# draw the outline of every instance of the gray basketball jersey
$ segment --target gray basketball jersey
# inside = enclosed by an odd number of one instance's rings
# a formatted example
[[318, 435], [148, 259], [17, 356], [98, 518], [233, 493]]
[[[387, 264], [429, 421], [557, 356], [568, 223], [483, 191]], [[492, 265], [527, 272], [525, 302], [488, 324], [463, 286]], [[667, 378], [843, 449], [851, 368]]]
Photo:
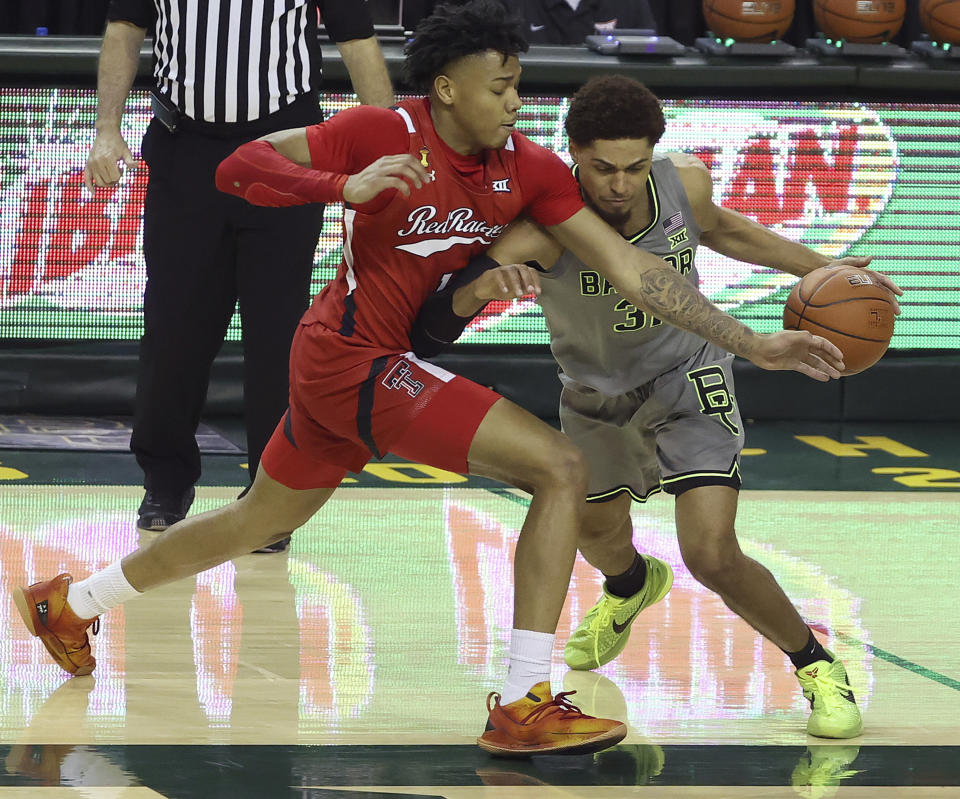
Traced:
[[[684, 361], [705, 344], [701, 337], [662, 322], [624, 299], [601, 274], [585, 265], [566, 250], [553, 268], [543, 275], [540, 301], [551, 337], [551, 348], [564, 376], [608, 395], [616, 395], [645, 384]], [[647, 184], [653, 220], [646, 228], [629, 239], [631, 243], [668, 261], [696, 286], [698, 279], [694, 258], [701, 231], [697, 225], [676, 168], [667, 156], [655, 156]]]

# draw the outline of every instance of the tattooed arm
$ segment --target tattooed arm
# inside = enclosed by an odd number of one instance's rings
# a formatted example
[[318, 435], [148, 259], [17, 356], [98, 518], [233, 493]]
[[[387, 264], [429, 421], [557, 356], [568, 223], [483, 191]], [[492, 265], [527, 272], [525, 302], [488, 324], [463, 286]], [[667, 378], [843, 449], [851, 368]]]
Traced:
[[822, 381], [837, 377], [842, 369], [842, 355], [836, 347], [824, 339], [804, 331], [783, 331], [771, 334], [758, 334], [715, 306], [671, 266], [653, 254], [632, 246], [588, 209], [582, 209], [564, 222], [548, 229], [552, 236], [585, 263], [596, 269], [612, 283], [621, 295], [636, 306], [675, 326], [688, 330], [735, 354], [742, 356], [764, 369], [780, 370], [792, 369]]

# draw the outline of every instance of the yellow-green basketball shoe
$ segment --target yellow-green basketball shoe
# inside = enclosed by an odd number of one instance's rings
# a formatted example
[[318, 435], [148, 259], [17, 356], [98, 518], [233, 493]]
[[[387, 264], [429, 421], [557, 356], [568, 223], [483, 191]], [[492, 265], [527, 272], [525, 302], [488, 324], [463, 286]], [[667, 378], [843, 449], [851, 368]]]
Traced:
[[838, 660], [831, 662], [821, 660], [799, 669], [796, 673], [805, 697], [811, 704], [811, 713], [807, 726], [807, 732], [816, 737], [841, 739], [857, 737], [862, 731], [862, 719], [843, 664]]
[[587, 614], [566, 645], [564, 655], [567, 665], [574, 670], [591, 670], [608, 663], [620, 654], [627, 644], [632, 623], [641, 611], [663, 599], [673, 584], [673, 572], [668, 563], [648, 555], [641, 555], [646, 565], [646, 578], [642, 590], [631, 597], [623, 598], [610, 594], [604, 585], [602, 598]]

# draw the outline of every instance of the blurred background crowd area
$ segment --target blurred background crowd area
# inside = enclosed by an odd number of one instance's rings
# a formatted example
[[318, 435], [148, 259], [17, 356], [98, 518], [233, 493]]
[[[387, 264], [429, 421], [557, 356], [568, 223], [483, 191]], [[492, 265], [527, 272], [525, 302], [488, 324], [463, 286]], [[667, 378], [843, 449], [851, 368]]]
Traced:
[[[0, 0], [0, 34], [39, 35], [100, 35], [103, 31], [109, 0]], [[566, 3], [575, 7], [580, 4], [611, 3], [618, 8], [629, 8], [635, 19], [650, 20], [657, 33], [671, 37], [684, 44], [690, 45], [707, 31], [701, 0], [503, 0], [506, 4], [516, 8], [523, 15], [528, 15], [532, 7], [542, 6], [545, 10], [559, 3]], [[439, 0], [368, 0], [377, 24], [401, 26], [407, 31], [412, 31], [420, 19], [429, 14]], [[817, 35], [812, 0], [797, 0], [793, 23], [783, 38], [790, 44], [802, 46], [806, 39]], [[922, 30], [917, 2], [908, 2], [903, 26], [891, 41], [904, 46], [921, 37]]]

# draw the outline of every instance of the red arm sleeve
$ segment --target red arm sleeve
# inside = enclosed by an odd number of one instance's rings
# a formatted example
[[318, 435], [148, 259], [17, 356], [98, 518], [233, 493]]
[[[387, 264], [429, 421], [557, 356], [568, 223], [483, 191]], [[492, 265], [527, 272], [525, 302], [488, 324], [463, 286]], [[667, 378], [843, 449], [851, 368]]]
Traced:
[[342, 200], [342, 189], [349, 175], [310, 169], [300, 166], [279, 153], [266, 141], [257, 140], [243, 144], [218, 166], [215, 179], [218, 190], [239, 196], [254, 205], [280, 207], [299, 205], [315, 202], [334, 202]]
[[326, 122], [305, 128], [312, 168], [302, 167], [279, 153], [267, 142], [258, 140], [244, 144], [220, 164], [216, 173], [216, 185], [219, 190], [239, 196], [256, 205], [287, 206], [318, 202], [334, 202], [342, 200], [343, 187], [350, 175], [360, 171], [381, 156], [406, 151], [409, 141], [404, 122], [395, 112], [384, 109], [363, 106], [340, 112]]
[[522, 135], [514, 134], [517, 157], [517, 165], [525, 201], [525, 210], [529, 216], [542, 225], [547, 227], [562, 223], [584, 207], [579, 186], [569, 167], [553, 152], [532, 142]]

